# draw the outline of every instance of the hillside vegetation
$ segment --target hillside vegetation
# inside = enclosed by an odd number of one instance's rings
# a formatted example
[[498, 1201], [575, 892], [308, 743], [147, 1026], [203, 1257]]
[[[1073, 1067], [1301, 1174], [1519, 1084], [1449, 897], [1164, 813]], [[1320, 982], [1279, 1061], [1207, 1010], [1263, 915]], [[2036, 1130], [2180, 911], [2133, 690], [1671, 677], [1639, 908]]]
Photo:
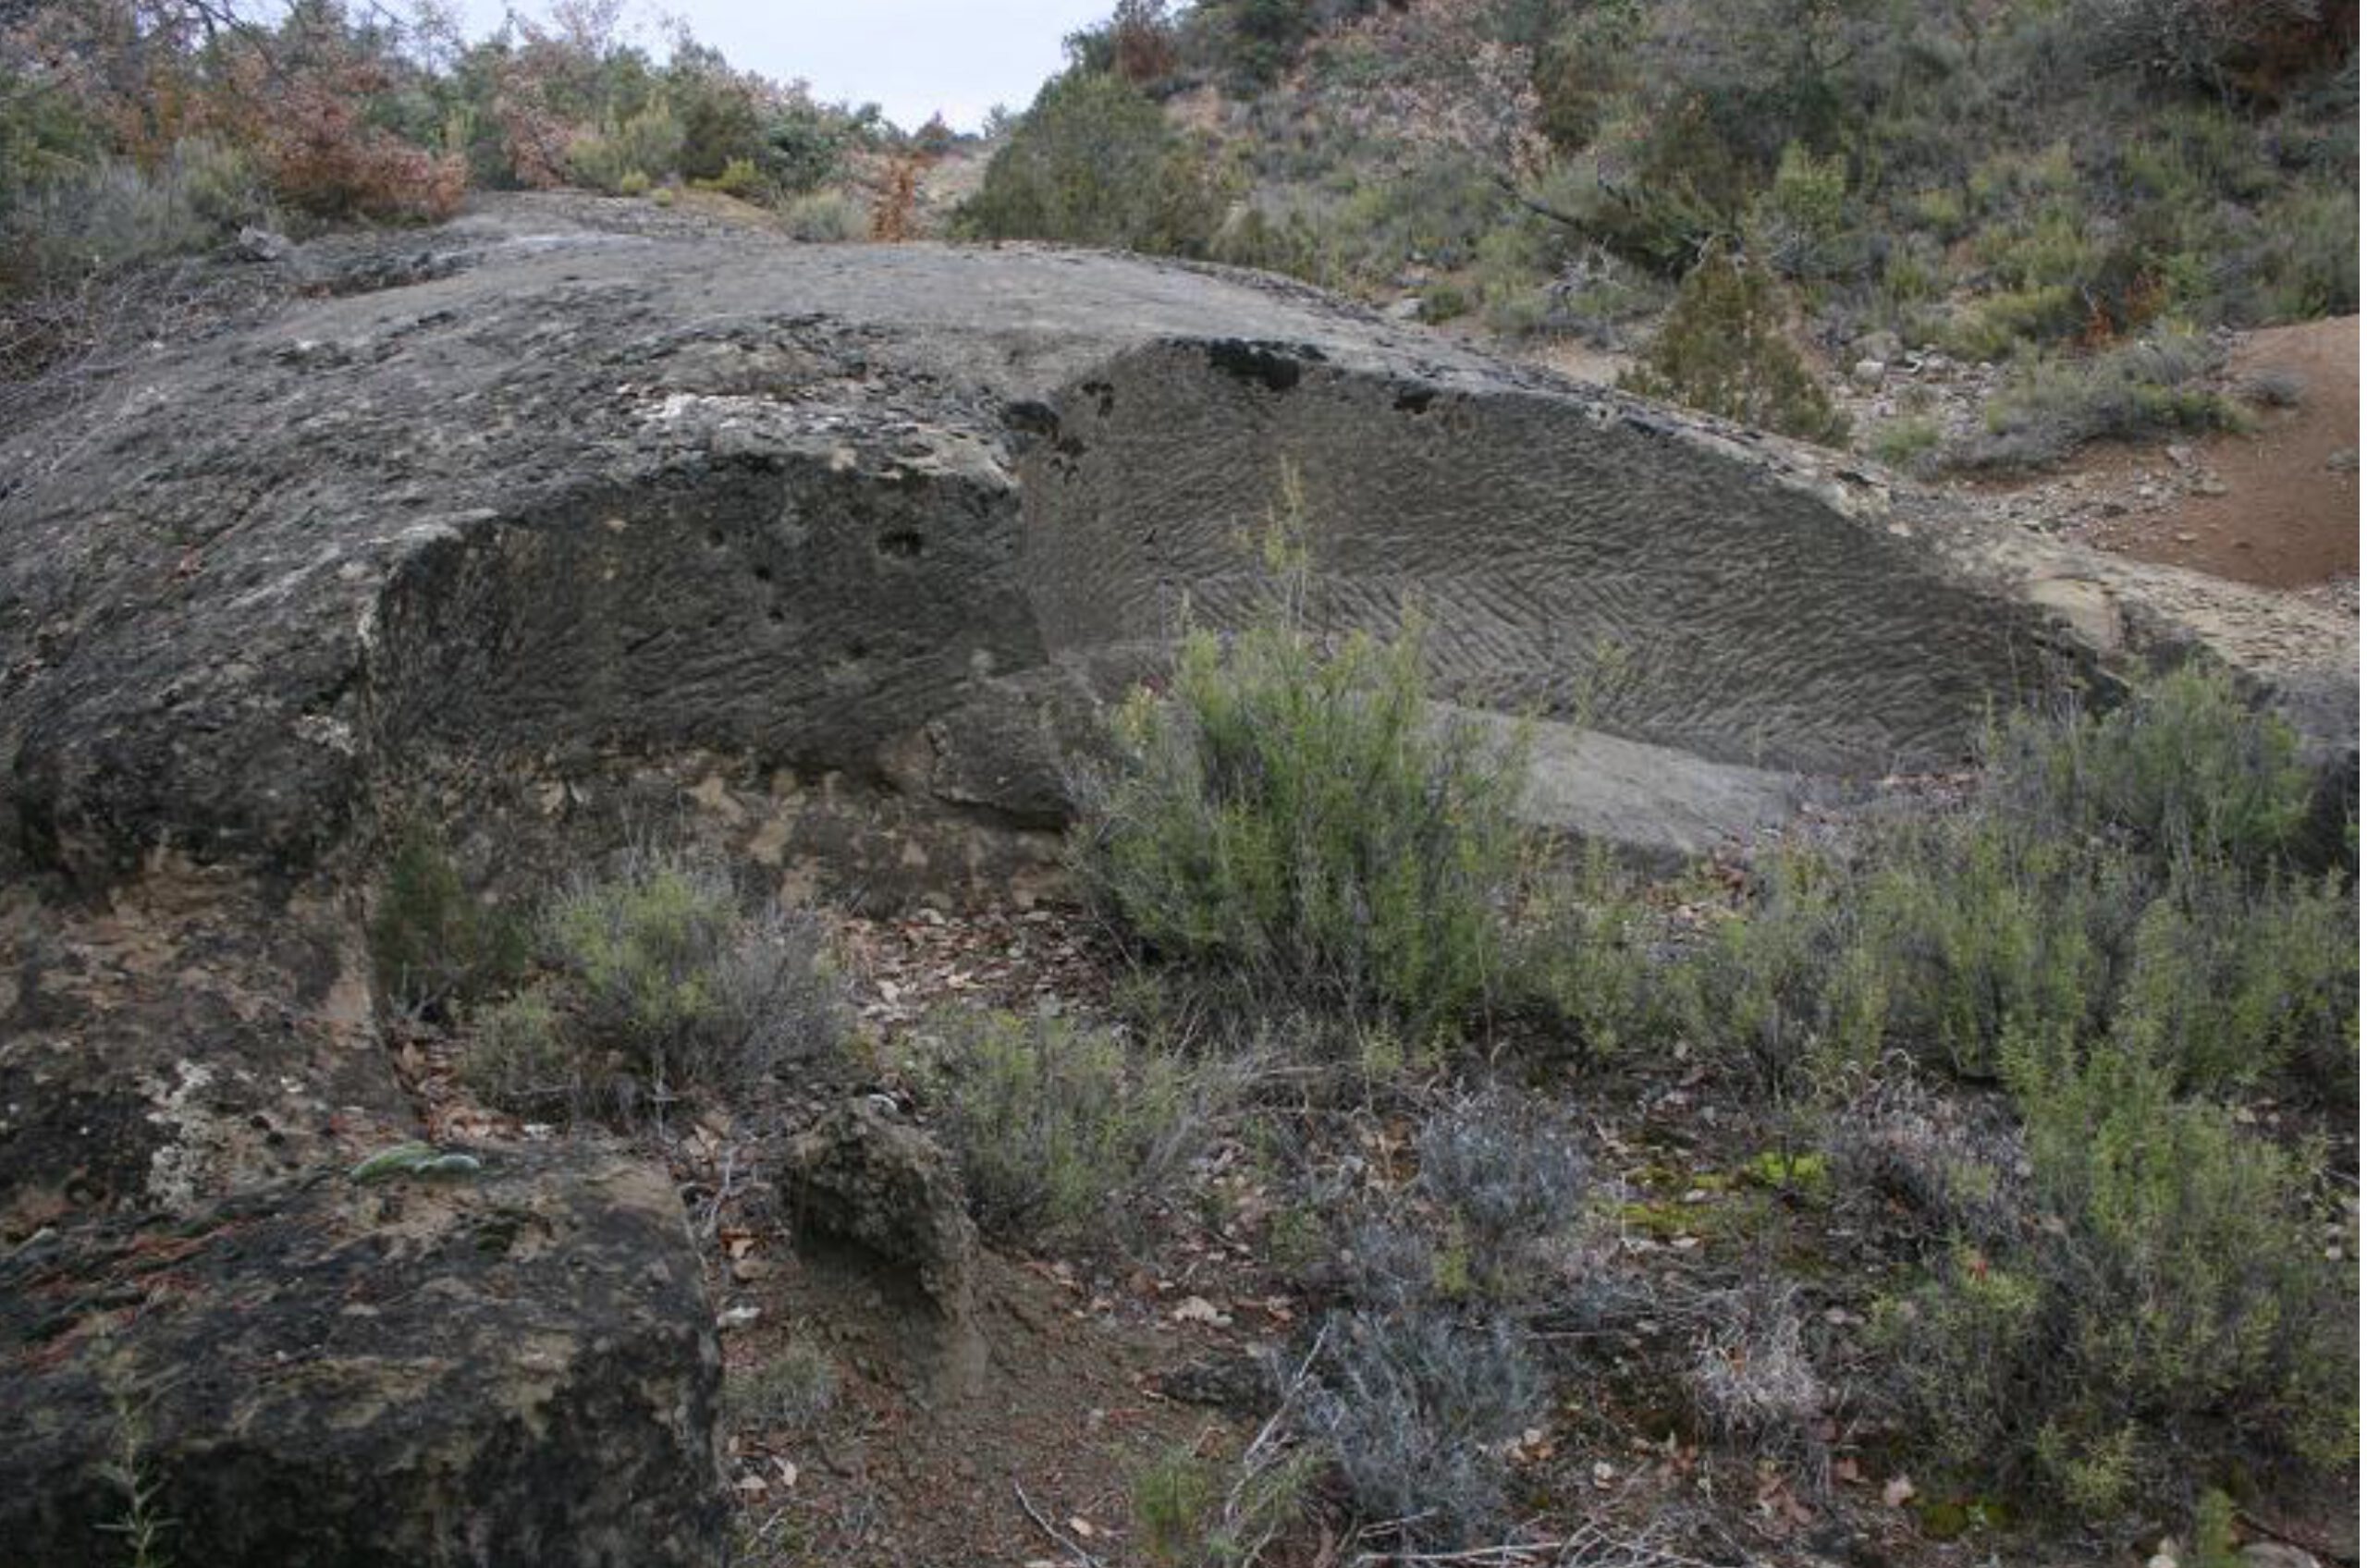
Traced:
[[[444, 12], [304, 0], [284, 10], [229, 0], [41, 0], [0, 12], [0, 380], [17, 382], [98, 368], [204, 315], [238, 291], [185, 263], [233, 250], [243, 231], [301, 239], [342, 224], [428, 222], [451, 215], [470, 190], [580, 189], [665, 203], [732, 198], [803, 239], [904, 238], [915, 227], [916, 169], [954, 138], [936, 121], [907, 135], [876, 108], [819, 103], [803, 87], [744, 72], [678, 28], [662, 60], [624, 34], [620, 5], [560, 4], [545, 22], [514, 12], [491, 37], [469, 41]], [[248, 255], [267, 255], [276, 239], [250, 238]]]
[[[1214, 0], [1172, 13], [1156, 0], [1126, 0], [1107, 25], [1072, 40], [1072, 66], [1015, 125], [964, 216], [971, 232], [1121, 245], [1274, 269], [1371, 297], [1414, 297], [1425, 320], [1472, 319], [1492, 333], [1650, 349], [1640, 388], [1823, 441], [1844, 433], [1796, 361], [1839, 366], [1918, 348], [2014, 367], [1995, 421], [2131, 433], [2238, 419], [2190, 386], [2212, 358], [2200, 331], [2356, 312], [2358, 288], [2356, 9], [2308, 0], [2236, 6], [2207, 0]], [[2126, 342], [2162, 350], [2091, 372], [2090, 357]], [[2010, 442], [1964, 455], [1975, 462], [2037, 451]], [[1740, 274], [1740, 283], [1679, 287], [1707, 269]]]

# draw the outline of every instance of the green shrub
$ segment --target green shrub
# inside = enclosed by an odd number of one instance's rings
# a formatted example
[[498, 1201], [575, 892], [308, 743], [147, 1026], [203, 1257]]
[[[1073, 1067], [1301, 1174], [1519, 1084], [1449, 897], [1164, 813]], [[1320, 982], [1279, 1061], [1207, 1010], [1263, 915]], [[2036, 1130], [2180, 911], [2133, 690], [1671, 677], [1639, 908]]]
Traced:
[[637, 169], [629, 171], [619, 180], [617, 194], [630, 198], [637, 198], [647, 194], [651, 187], [651, 180], [647, 175]]
[[1981, 363], [2006, 360], [2026, 344], [2057, 342], [2083, 327], [2089, 312], [2075, 288], [2066, 283], [1988, 293], [1952, 317], [1938, 336], [1939, 346], [1959, 358]]
[[1885, 1036], [1956, 1075], [1979, 1079], [1996, 1076], [1998, 1042], [2015, 1026], [2090, 1029], [2107, 1005], [2120, 932], [2143, 900], [2124, 868], [2099, 864], [2081, 850], [2047, 840], [2009, 821], [1978, 811], [1947, 819], [1908, 826], [1877, 840], [1856, 900], [1882, 984]]
[[2120, 706], [2100, 716], [2083, 711], [2015, 714], [1991, 741], [1987, 766], [2002, 795], [2055, 832], [2075, 839], [2110, 839], [2128, 845], [2162, 864], [2185, 853], [2228, 860], [2257, 873], [2285, 863], [2308, 818], [2313, 780], [2290, 725], [2245, 703], [2226, 670], [2192, 660], [2138, 687]]
[[1512, 1005], [1535, 1011], [1567, 1031], [1573, 1044], [1588, 1056], [1605, 1056], [1663, 1033], [1669, 1010], [1662, 1000], [1658, 968], [1650, 955], [1646, 913], [1604, 847], [1588, 845], [1571, 876], [1541, 885], [1529, 899], [1508, 985]]
[[1712, 254], [1688, 274], [1661, 330], [1638, 364], [1620, 378], [1622, 388], [1681, 403], [1714, 415], [1831, 446], [1846, 440], [1848, 421], [1837, 411], [1786, 335], [1788, 310], [1781, 286], [1769, 272], [1729, 256]]
[[2076, 360], [2036, 355], [2018, 363], [2004, 389], [1991, 399], [1985, 410], [1985, 431], [1949, 452], [1949, 461], [1965, 469], [2033, 467], [2057, 460], [2085, 442], [2101, 438], [2133, 439], [2165, 432], [2243, 428], [2248, 422], [2239, 405], [2217, 393], [2192, 384], [2218, 362], [2208, 342], [2189, 333], [2165, 331], [2106, 352]]
[[1420, 624], [1412, 620], [1388, 643], [1358, 631], [1330, 646], [1299, 619], [1306, 566], [1274, 557], [1283, 578], [1255, 622], [1227, 642], [1203, 628], [1187, 636], [1163, 691], [1137, 691], [1115, 720], [1118, 764], [1089, 782], [1075, 857], [1085, 880], [1125, 929], [1159, 957], [1211, 972], [1277, 1005], [1390, 1014], [1422, 1032], [1456, 1023], [1501, 988], [1507, 961], [1505, 916], [1527, 876], [1533, 845], [1514, 813], [1527, 762], [1519, 738], [1497, 739], [1474, 721], [1442, 719], [1427, 701]]
[[16, 192], [5, 211], [8, 260], [0, 263], [0, 282], [63, 281], [204, 251], [227, 241], [246, 224], [271, 222], [271, 202], [262, 175], [249, 155], [210, 138], [183, 138], [153, 165], [102, 153], [81, 161], [43, 165], [43, 177]]
[[2027, 1125], [2031, 1223], [1992, 1253], [1961, 1252], [1923, 1286], [1888, 1304], [1878, 1318], [1896, 1393], [1919, 1437], [1954, 1470], [2016, 1488], [2031, 1484], [2076, 1513], [2105, 1517], [2128, 1503], [2138, 1482], [2161, 1479], [2169, 1463], [2241, 1431], [2313, 1465], [2341, 1465], [2356, 1450], [2354, 1280], [2325, 1262], [2308, 1210], [2307, 1162], [2247, 1132], [2220, 1106], [2177, 1098], [2170, 1071], [2128, 1050], [2083, 1052], [2026, 1035], [2009, 1049], [2009, 1079]]
[[1798, 278], [1826, 278], [1851, 269], [1862, 256], [1863, 246], [1853, 245], [1846, 166], [1841, 157], [1819, 158], [1797, 141], [1786, 146], [1772, 180], [1753, 204], [1748, 224], [1754, 251], [1778, 273]]
[[2360, 300], [2360, 200], [2355, 183], [2348, 188], [2300, 186], [2282, 193], [2263, 210], [2261, 227], [2267, 239], [2261, 271], [2270, 317], [2283, 321], [2357, 313]]
[[501, 909], [482, 903], [468, 892], [439, 831], [415, 823], [398, 834], [377, 888], [367, 929], [374, 969], [381, 996], [407, 1011], [445, 1015], [509, 983], [522, 969], [529, 949], [525, 925]]
[[682, 130], [668, 106], [660, 99], [620, 121], [612, 121], [577, 138], [568, 150], [568, 172], [576, 182], [595, 190], [619, 194], [629, 177], [637, 174], [645, 181], [677, 173], [681, 166]]
[[562, 1036], [563, 1023], [546, 990], [534, 986], [472, 1014], [458, 1067], [462, 1082], [485, 1104], [529, 1117], [571, 1117], [579, 1111], [583, 1065]]
[[1885, 423], [1872, 433], [1868, 448], [1871, 455], [1887, 465], [1909, 473], [1927, 477], [1935, 467], [1944, 435], [1936, 420], [1921, 416], [1907, 416]]
[[744, 158], [732, 158], [713, 177], [696, 178], [692, 180], [694, 188], [743, 200], [754, 200], [765, 193], [767, 184], [754, 161]]
[[1136, 1544], [1159, 1568], [1248, 1568], [1263, 1560], [1264, 1548], [1302, 1511], [1319, 1465], [1318, 1456], [1304, 1451], [1284, 1451], [1269, 1464], [1245, 1456], [1245, 1464], [1230, 1467], [1202, 1457], [1194, 1447], [1180, 1444], [1165, 1451], [1134, 1476], [1131, 1488]]
[[956, 215], [963, 231], [985, 239], [1040, 239], [1157, 252], [1204, 255], [1218, 229], [1225, 205], [1204, 160], [1170, 128], [1159, 105], [1118, 76], [1072, 71], [1049, 82], [988, 164], [982, 186]]
[[1095, 1246], [1128, 1239], [1147, 1201], [1163, 1193], [1208, 1139], [1230, 1107], [1236, 1084], [1223, 1063], [1192, 1064], [1169, 1052], [1147, 1047], [1130, 1050], [1120, 1034], [1049, 1014], [944, 1013], [933, 1018], [928, 1032], [938, 1053], [936, 1121], [961, 1164], [974, 1216], [990, 1233], [1034, 1242]]
[[2114, 1047], [2166, 1064], [2185, 1089], [2221, 1093], [2247, 1088], [2298, 1065], [2337, 1104], [2349, 1102], [2356, 1081], [2359, 950], [2356, 900], [2336, 874], [2316, 881], [2277, 877], [2262, 887], [2222, 862], [2180, 863], [2135, 929], [2128, 971], [2115, 1017]]
[[841, 983], [825, 956], [821, 932], [810, 916], [775, 912], [743, 917], [728, 875], [711, 861], [690, 854], [644, 849], [627, 852], [613, 876], [579, 880], [552, 901], [543, 921], [567, 1040], [589, 1083], [604, 1079], [629, 1109], [643, 1105], [657, 1112], [688, 1087], [730, 1092], [746, 1088], [788, 1061], [823, 1057], [840, 1047], [850, 1028]]
[[844, 243], [863, 240], [868, 234], [868, 215], [860, 202], [842, 191], [824, 190], [792, 197], [781, 210], [781, 223], [791, 237], [801, 241], [819, 243]]
[[1886, 982], [1860, 937], [1847, 891], [1835, 868], [1800, 851], [1779, 855], [1752, 907], [1722, 924], [1687, 958], [1675, 981], [1684, 1013], [1700, 1043], [1741, 1060], [1770, 1096], [1784, 1097], [1810, 1079], [1870, 1059], [1879, 1052], [1887, 1001]]

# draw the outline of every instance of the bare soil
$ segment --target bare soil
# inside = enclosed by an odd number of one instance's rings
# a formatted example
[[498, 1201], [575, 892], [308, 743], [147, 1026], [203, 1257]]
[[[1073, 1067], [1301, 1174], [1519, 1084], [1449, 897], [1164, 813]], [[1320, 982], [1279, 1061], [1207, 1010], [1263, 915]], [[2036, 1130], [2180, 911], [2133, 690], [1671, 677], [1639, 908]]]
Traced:
[[2067, 536], [2105, 550], [2275, 588], [2299, 588], [2358, 574], [2360, 552], [2359, 441], [2360, 318], [2352, 316], [2255, 331], [2238, 337], [2223, 378], [2238, 392], [2273, 375], [2299, 381], [2300, 402], [2292, 408], [2256, 407], [2256, 429], [2153, 447], [2100, 446], [2079, 454], [2065, 470], [2066, 477], [2086, 477], [2091, 489], [2127, 497], [2127, 510], [2076, 526]]

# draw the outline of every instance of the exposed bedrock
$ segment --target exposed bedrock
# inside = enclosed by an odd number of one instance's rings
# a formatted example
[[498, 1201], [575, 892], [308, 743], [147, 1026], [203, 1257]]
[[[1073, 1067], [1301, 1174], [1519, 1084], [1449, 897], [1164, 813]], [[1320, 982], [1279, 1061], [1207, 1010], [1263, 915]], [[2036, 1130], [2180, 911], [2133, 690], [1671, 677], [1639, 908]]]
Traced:
[[[816, 874], [877, 890], [994, 880], [1042, 857], [1024, 839], [1061, 821], [1061, 747], [1184, 612], [1230, 623], [1256, 591], [1247, 550], [1288, 469], [1304, 486], [1323, 621], [1389, 626], [1418, 606], [1445, 691], [1466, 704], [1564, 713], [1700, 767], [1856, 773], [1956, 757], [1987, 704], [2100, 661], [2187, 640], [2220, 647], [2276, 692], [2346, 660], [2340, 626], [2246, 643], [2241, 596], [2104, 559], [1987, 540], [1940, 504], [1780, 444], [1406, 335], [1311, 291], [1251, 276], [1044, 250], [803, 248], [744, 238], [654, 239], [552, 224], [551, 208], [513, 201], [429, 238], [408, 285], [310, 302], [266, 326], [176, 350], [117, 386], [77, 442], [25, 435], [0, 510], [0, 832], [23, 864], [104, 886], [159, 848], [300, 876], [331, 858], [356, 824], [411, 797], [584, 831], [634, 768], [696, 752], [761, 832], [827, 841]], [[837, 814], [748, 804], [822, 792]]]

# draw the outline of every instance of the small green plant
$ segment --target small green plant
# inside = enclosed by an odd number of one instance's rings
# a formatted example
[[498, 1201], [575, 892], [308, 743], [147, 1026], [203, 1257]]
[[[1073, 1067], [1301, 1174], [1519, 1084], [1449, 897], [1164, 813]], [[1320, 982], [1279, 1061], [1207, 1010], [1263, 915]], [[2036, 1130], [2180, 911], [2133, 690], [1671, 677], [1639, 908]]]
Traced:
[[1681, 1008], [1697, 1039], [1742, 1061], [1771, 1097], [1785, 1098], [1809, 1080], [1879, 1054], [1888, 1003], [1886, 976], [1869, 961], [1869, 950], [1858, 936], [1846, 890], [1834, 867], [1795, 850], [1777, 857], [1755, 906], [1721, 925], [1689, 957], [1676, 978]]
[[1887, 422], [1872, 432], [1868, 447], [1870, 454], [1890, 467], [1925, 477], [1934, 469], [1943, 440], [1943, 432], [1937, 421], [1926, 416], [1908, 416]]
[[1706, 256], [1687, 276], [1662, 326], [1640, 362], [1619, 380], [1624, 389], [1690, 406], [1719, 417], [1827, 445], [1842, 445], [1847, 438], [1848, 420], [1836, 410], [1788, 337], [1788, 301], [1780, 281], [1764, 267], [1731, 254], [1716, 253]]
[[2313, 1240], [2305, 1174], [2311, 1164], [2249, 1133], [2221, 1106], [2177, 1097], [2171, 1071], [2129, 1050], [2078, 1051], [2059, 1037], [2018, 1034], [2007, 1048], [2007, 1077], [2028, 1129], [2030, 1216], [1987, 1249], [1962, 1248], [1922, 1286], [1887, 1304], [1877, 1318], [1894, 1389], [1920, 1439], [1956, 1472], [2038, 1488], [2068, 1510], [2094, 1518], [2113, 1514], [2177, 1452], [2231, 1423], [2310, 1464], [2336, 1467], [2356, 1454], [2354, 1278], [2328, 1264]]
[[98, 1527], [121, 1538], [129, 1554], [129, 1568], [172, 1568], [167, 1540], [178, 1522], [163, 1513], [164, 1482], [150, 1453], [145, 1398], [135, 1391], [118, 1362], [106, 1372], [106, 1386], [113, 1420], [114, 1450], [98, 1467], [100, 1478], [121, 1495], [122, 1513]]
[[1191, 1444], [1168, 1448], [1134, 1476], [1131, 1490], [1137, 1544], [1159, 1568], [1253, 1568], [1274, 1537], [1302, 1512], [1320, 1458], [1305, 1451], [1256, 1450], [1231, 1466], [1205, 1457]]
[[789, 1341], [766, 1362], [727, 1378], [725, 1409], [727, 1421], [734, 1427], [774, 1433], [809, 1430], [830, 1408], [839, 1391], [837, 1368], [827, 1351], [816, 1342], [801, 1335]]
[[731, 157], [715, 175], [693, 179], [695, 189], [745, 200], [754, 200], [762, 195], [767, 188], [766, 179], [754, 162], [748, 157]]
[[[639, 848], [625, 852], [613, 875], [579, 879], [551, 902], [543, 919], [553, 975], [551, 1003], [583, 1074], [605, 1080], [625, 1098], [657, 1111], [682, 1089], [742, 1090], [791, 1060], [817, 1059], [840, 1047], [851, 1027], [842, 983], [827, 958], [821, 930], [810, 915], [770, 909], [754, 918], [743, 915], [729, 876], [713, 861], [685, 852]], [[533, 1018], [520, 1012], [505, 1020], [496, 1045], [515, 1054], [533, 1049]], [[489, 1077], [508, 1070], [491, 1056], [484, 1069]]]
[[1262, 613], [1229, 641], [1203, 628], [1188, 635], [1162, 691], [1140, 690], [1121, 710], [1113, 732], [1120, 761], [1091, 782], [1076, 843], [1078, 867], [1115, 920], [1155, 955], [1211, 973], [1268, 1004], [1394, 1017], [1421, 1034], [1453, 1025], [1501, 989], [1507, 966], [1505, 918], [1535, 857], [1514, 807], [1527, 772], [1522, 742], [1438, 714], [1428, 702], [1418, 621], [1385, 643], [1359, 631], [1331, 644], [1302, 619], [1308, 568], [1295, 542], [1295, 487], [1268, 548], [1277, 579]]
[[1209, 1138], [1237, 1091], [1232, 1069], [1218, 1061], [1194, 1065], [1156, 1047], [1129, 1048], [1119, 1034], [1050, 1014], [949, 1013], [935, 1015], [928, 1031], [938, 1052], [938, 1122], [962, 1166], [974, 1215], [988, 1231], [1014, 1238], [1093, 1245], [1122, 1241], [1132, 1232], [1146, 1201], [1162, 1193]]
[[1207, 1537], [1208, 1519], [1221, 1501], [1221, 1471], [1187, 1444], [1167, 1450], [1134, 1476], [1131, 1488], [1137, 1544], [1152, 1562], [1165, 1568], [1196, 1568], [1208, 1559]]
[[482, 1170], [482, 1163], [476, 1157], [463, 1152], [440, 1150], [429, 1144], [415, 1141], [402, 1143], [367, 1157], [349, 1170], [349, 1179], [358, 1184], [373, 1184], [402, 1176], [450, 1177], [472, 1175]]
[[2090, 1027], [2108, 999], [2117, 930], [2141, 904], [2141, 892], [2079, 849], [2040, 838], [2008, 818], [1979, 811], [1907, 826], [1884, 837], [1869, 854], [1856, 900], [1872, 962], [1881, 975], [1883, 1036], [1958, 1076], [1985, 1080], [1998, 1075], [1997, 1044], [2014, 1025]]
[[373, 964], [381, 994], [407, 1011], [444, 1015], [509, 983], [523, 968], [528, 948], [524, 925], [499, 907], [483, 903], [469, 893], [439, 832], [417, 822], [399, 834], [377, 888], [368, 928]]
[[1545, 882], [1532, 890], [1523, 920], [1508, 986], [1508, 1000], [1515, 1009], [1533, 1010], [1565, 1031], [1580, 1051], [1600, 1058], [1648, 1041], [1665, 1032], [1668, 1010], [1662, 1000], [1661, 976], [1649, 950], [1650, 925], [1635, 888], [1614, 865], [1609, 850], [1598, 844], [1586, 847], [1572, 875]]
[[1327, 1331], [1329, 1349], [1305, 1402], [1304, 1425], [1333, 1459], [1354, 1508], [1368, 1523], [1389, 1525], [1409, 1540], [1449, 1550], [1486, 1537], [1503, 1519], [1504, 1446], [1534, 1420], [1543, 1391], [1542, 1381], [1510, 1320], [1497, 1317], [1470, 1322], [1433, 1308], [1335, 1315]]
[[582, 1064], [563, 1036], [565, 1023], [547, 988], [536, 986], [472, 1014], [458, 1070], [464, 1084], [488, 1105], [529, 1116], [572, 1113], [580, 1093]]

